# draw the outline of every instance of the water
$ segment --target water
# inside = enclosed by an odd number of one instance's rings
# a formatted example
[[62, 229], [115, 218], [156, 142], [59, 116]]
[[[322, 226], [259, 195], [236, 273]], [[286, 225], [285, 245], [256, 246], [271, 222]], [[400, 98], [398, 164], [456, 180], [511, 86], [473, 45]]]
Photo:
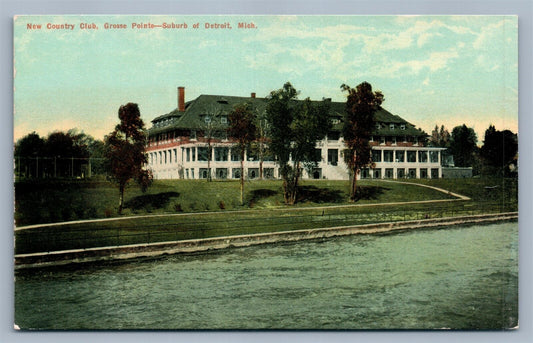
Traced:
[[464, 329], [499, 329], [517, 326], [518, 301], [518, 223], [504, 223], [493, 225], [407, 232], [387, 235], [354, 236], [318, 241], [250, 247], [200, 255], [176, 256], [118, 264], [98, 264], [73, 268], [56, 268], [16, 272], [15, 287], [15, 321], [21, 328], [64, 329], [425, 329], [443, 328]]

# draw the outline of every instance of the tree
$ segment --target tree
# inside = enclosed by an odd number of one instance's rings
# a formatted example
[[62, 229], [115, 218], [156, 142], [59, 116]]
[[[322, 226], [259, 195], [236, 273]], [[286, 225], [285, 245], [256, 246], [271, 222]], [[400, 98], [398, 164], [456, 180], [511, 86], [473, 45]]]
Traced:
[[343, 136], [346, 147], [344, 154], [345, 161], [349, 169], [351, 182], [350, 187], [350, 201], [356, 201], [357, 191], [356, 181], [361, 169], [371, 163], [371, 149], [369, 141], [374, 125], [374, 114], [384, 100], [383, 94], [379, 91], [373, 92], [372, 87], [369, 83], [363, 82], [354, 89], [344, 84], [340, 88], [348, 93], [345, 116], [343, 126]]
[[444, 126], [445, 125], [441, 125], [440, 130], [439, 129], [438, 125], [436, 125], [433, 131], [429, 140], [430, 145], [436, 147], [441, 147], [445, 148], [449, 147], [450, 135], [448, 131]]
[[477, 137], [475, 131], [464, 124], [461, 126], [456, 126], [452, 131], [450, 142], [450, 153], [453, 155], [455, 166], [460, 167], [472, 167], [475, 161], [475, 154], [477, 151]]
[[268, 98], [266, 114], [270, 132], [270, 150], [277, 156], [281, 177], [283, 181], [284, 199], [286, 204], [294, 204], [297, 200], [297, 191], [298, 183], [301, 172], [301, 165], [305, 162], [316, 162], [317, 156], [315, 150], [317, 141], [325, 137], [331, 125], [328, 115], [331, 100], [324, 100], [318, 103], [313, 103], [308, 98], [301, 102], [297, 101], [298, 92], [288, 81], [281, 89], [271, 92]]
[[266, 115], [266, 111], [260, 112], [256, 111], [255, 121], [255, 125], [257, 129], [256, 137], [256, 141], [252, 143], [252, 149], [257, 152], [259, 159], [259, 178], [263, 180], [263, 164], [265, 158], [269, 152], [268, 144], [267, 143], [269, 139], [269, 128], [267, 119]]
[[146, 138], [143, 121], [140, 117], [140, 112], [137, 104], [129, 103], [120, 107], [118, 113], [120, 124], [117, 124], [114, 131], [105, 137], [105, 153], [111, 178], [119, 185], [119, 204], [118, 213], [122, 213], [125, 187], [130, 180], [135, 179], [140, 185], [143, 192], [146, 191], [152, 180], [152, 173], [148, 170], [144, 169], [147, 159], [145, 152], [145, 142]]
[[20, 176], [33, 177], [39, 177], [38, 168], [38, 160], [39, 156], [43, 156], [45, 152], [45, 140], [39, 136], [36, 132], [32, 132], [17, 141], [15, 145], [14, 156], [18, 161], [17, 170], [17, 174]]
[[494, 172], [501, 175], [506, 175], [509, 171], [509, 166], [513, 163], [518, 151], [518, 143], [516, 134], [515, 134], [509, 130], [500, 131], [496, 130], [494, 126], [491, 124], [485, 133], [484, 143], [480, 150], [480, 153], [484, 163], [489, 167], [491, 173]]
[[241, 205], [244, 205], [244, 161], [246, 148], [251, 142], [255, 140], [257, 129], [255, 125], [254, 112], [248, 104], [243, 104], [235, 107], [228, 115], [229, 125], [227, 132], [229, 137], [237, 141], [237, 148], [239, 151], [241, 171], [240, 177]]

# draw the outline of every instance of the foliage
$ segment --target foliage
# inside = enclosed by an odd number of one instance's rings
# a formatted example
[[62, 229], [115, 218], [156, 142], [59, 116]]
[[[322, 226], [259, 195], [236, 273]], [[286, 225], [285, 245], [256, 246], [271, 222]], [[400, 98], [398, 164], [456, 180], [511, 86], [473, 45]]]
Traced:
[[429, 141], [430, 146], [447, 148], [449, 147], [450, 139], [450, 134], [446, 128], [442, 124], [439, 130], [438, 124], [436, 125], [430, 136]]
[[317, 141], [325, 137], [331, 125], [328, 116], [330, 101], [324, 100], [318, 103], [311, 102], [308, 98], [301, 102], [297, 101], [298, 92], [288, 81], [282, 88], [271, 92], [268, 98], [266, 116], [270, 131], [270, 150], [277, 156], [281, 177], [283, 181], [284, 199], [286, 204], [294, 204], [297, 200], [297, 189], [303, 163], [318, 162], [315, 149]]
[[516, 167], [516, 162], [518, 147], [517, 135], [508, 130], [500, 131], [496, 130], [494, 126], [491, 124], [485, 132], [485, 136], [484, 143], [480, 150], [480, 154], [483, 160], [484, 164], [488, 167], [486, 172], [491, 174], [495, 173], [499, 175], [507, 175], [511, 174], [510, 167]]
[[369, 83], [363, 82], [354, 89], [344, 84], [340, 88], [348, 93], [344, 122], [343, 127], [343, 135], [346, 146], [344, 154], [345, 161], [350, 171], [351, 182], [350, 193], [350, 199], [355, 202], [357, 194], [356, 180], [361, 168], [371, 163], [371, 149], [369, 141], [374, 125], [374, 114], [384, 100], [383, 94], [379, 91], [373, 92], [372, 87]]
[[241, 170], [240, 174], [241, 196], [241, 205], [244, 205], [244, 164], [245, 152], [248, 145], [256, 139], [256, 135], [257, 129], [255, 123], [254, 112], [248, 104], [243, 104], [235, 107], [228, 115], [229, 125], [227, 130], [228, 136], [235, 140], [237, 143], [236, 147], [239, 151]]
[[150, 171], [144, 169], [144, 165], [148, 162], [145, 153], [145, 142], [146, 138], [144, 128], [144, 124], [140, 116], [140, 112], [137, 104], [129, 103], [120, 107], [118, 113], [120, 123], [116, 126], [114, 131], [105, 137], [105, 154], [107, 161], [111, 179], [119, 185], [119, 205], [118, 212], [121, 214], [124, 202], [124, 191], [127, 184], [131, 179], [135, 179], [141, 186], [144, 191], [150, 184], [152, 177]]
[[[15, 146], [15, 156], [17, 164], [17, 175], [20, 177], [44, 177], [48, 178], [59, 177], [90, 176], [89, 167], [99, 173], [103, 172], [101, 164], [103, 142], [75, 129], [71, 129], [66, 132], [58, 131], [51, 132], [46, 139], [33, 132], [18, 140]], [[93, 165], [90, 165], [89, 158], [91, 158]]]
[[477, 145], [477, 137], [475, 132], [472, 127], [471, 129], [464, 124], [461, 126], [456, 126], [452, 131], [450, 142], [450, 152], [453, 156], [455, 165], [457, 167], [471, 167], [475, 162], [475, 155], [478, 149], [476, 143]]

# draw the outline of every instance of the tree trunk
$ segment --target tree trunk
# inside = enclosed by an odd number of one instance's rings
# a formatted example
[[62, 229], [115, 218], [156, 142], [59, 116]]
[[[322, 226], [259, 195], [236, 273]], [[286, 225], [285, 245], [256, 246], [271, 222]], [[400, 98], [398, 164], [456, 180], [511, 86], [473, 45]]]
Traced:
[[352, 170], [351, 175], [350, 195], [350, 201], [354, 202], [356, 201], [357, 191], [357, 175], [359, 171], [360, 170], [354, 169], [356, 170]]
[[244, 205], [244, 166], [244, 155], [242, 152], [241, 157], [241, 162], [240, 160], [241, 168], [240, 182], [241, 200], [241, 205]]
[[122, 213], [123, 205], [124, 195], [125, 185], [121, 184], [119, 186], [119, 203], [118, 214], [120, 214]]

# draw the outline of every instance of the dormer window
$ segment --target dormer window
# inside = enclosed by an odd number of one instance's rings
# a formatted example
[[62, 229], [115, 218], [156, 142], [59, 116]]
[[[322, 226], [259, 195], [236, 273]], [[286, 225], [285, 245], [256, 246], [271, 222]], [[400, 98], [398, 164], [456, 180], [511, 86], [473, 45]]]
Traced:
[[391, 130], [394, 130], [395, 128], [395, 124], [393, 123], [391, 123], [389, 127], [390, 127]]
[[210, 116], [206, 116], [204, 119], [206, 124], [207, 122], [208, 124], [211, 123], [211, 117]]
[[340, 119], [339, 118], [335, 118], [333, 119], [332, 120], [332, 124], [335, 125], [340, 123]]
[[397, 144], [397, 140], [396, 136], [393, 136], [392, 139], [392, 144], [395, 145]]
[[381, 136], [380, 139], [380, 144], [385, 144], [386, 141], [384, 136]]
[[400, 127], [401, 130], [405, 130], [406, 126], [405, 128], [405, 124], [401, 124]]
[[216, 101], [220, 104], [228, 104], [228, 101], [225, 99], [220, 99]]
[[381, 124], [379, 123], [376, 124], [376, 129], [379, 129], [377, 130], [381, 129]]
[[222, 116], [221, 119], [221, 123], [226, 124], [227, 122], [227, 117], [226, 116]]

